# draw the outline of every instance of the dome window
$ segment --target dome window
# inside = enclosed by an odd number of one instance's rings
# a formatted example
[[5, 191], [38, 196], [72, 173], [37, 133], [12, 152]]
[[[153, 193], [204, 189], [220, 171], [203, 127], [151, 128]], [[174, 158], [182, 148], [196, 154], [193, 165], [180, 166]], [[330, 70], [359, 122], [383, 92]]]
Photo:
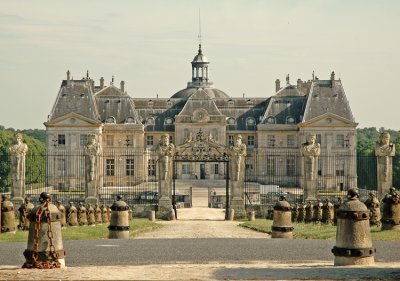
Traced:
[[154, 125], [155, 121], [153, 117], [149, 117], [149, 119], [148, 117], [146, 121], [147, 125]]
[[127, 117], [125, 121], [126, 124], [130, 124], [135, 123], [135, 119], [132, 117]]
[[172, 125], [174, 122], [173, 118], [166, 118], [164, 122], [165, 122], [165, 125]]

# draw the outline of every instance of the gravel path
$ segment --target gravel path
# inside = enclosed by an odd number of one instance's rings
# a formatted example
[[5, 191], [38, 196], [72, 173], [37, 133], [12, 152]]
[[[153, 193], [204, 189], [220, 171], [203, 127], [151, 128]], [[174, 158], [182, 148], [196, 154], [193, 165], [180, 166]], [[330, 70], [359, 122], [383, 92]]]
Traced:
[[159, 221], [158, 223], [164, 226], [151, 232], [141, 234], [135, 237], [135, 239], [151, 239], [196, 238], [270, 238], [268, 234], [257, 232], [238, 226], [241, 222], [233, 221], [224, 221], [225, 214], [223, 209], [214, 209], [206, 207], [197, 207], [195, 208], [178, 209], [178, 220], [172, 221]]

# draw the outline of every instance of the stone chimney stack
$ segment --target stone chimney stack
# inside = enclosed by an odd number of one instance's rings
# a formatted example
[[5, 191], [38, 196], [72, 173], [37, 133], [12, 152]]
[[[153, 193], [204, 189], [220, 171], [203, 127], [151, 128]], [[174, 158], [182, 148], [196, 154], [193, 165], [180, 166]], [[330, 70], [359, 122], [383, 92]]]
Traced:
[[335, 75], [334, 71], [332, 71], [331, 76], [331, 87], [333, 87], [333, 84], [335, 79]]
[[302, 80], [299, 78], [297, 81], [297, 88], [300, 88], [302, 84]]
[[102, 76], [100, 79], [100, 88], [103, 89], [104, 87], [104, 79]]
[[66, 74], [67, 74], [67, 87], [70, 87], [71, 85], [70, 75], [70, 71], [68, 70]]
[[276, 79], [275, 84], [275, 91], [277, 92], [281, 89], [280, 84], [280, 80], [278, 79]]
[[120, 83], [120, 88], [122, 92], [125, 92], [124, 88], [125, 84], [124, 80], [123, 82], [122, 80]]

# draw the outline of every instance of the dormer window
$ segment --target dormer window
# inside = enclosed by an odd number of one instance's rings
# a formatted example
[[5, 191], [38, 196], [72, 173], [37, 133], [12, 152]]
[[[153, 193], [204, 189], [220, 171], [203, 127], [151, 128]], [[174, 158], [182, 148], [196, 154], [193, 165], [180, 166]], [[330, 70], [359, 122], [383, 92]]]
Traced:
[[254, 125], [255, 123], [255, 118], [251, 117], [250, 117], [248, 118], [247, 119], [247, 125]]
[[230, 130], [235, 130], [236, 128], [236, 122], [235, 118], [231, 117], [227, 119], [227, 126], [228, 124], [227, 129]]
[[234, 105], [234, 101], [230, 99], [228, 102], [228, 107], [233, 107]]
[[106, 118], [105, 123], [108, 124], [116, 124], [116, 120], [115, 117], [111, 116], [110, 116]]
[[154, 125], [155, 121], [153, 117], [149, 117], [149, 119], [148, 117], [146, 121], [147, 125]]
[[275, 117], [271, 116], [267, 118], [267, 123], [270, 124], [275, 124], [276, 122], [276, 121]]
[[286, 120], [286, 123], [289, 124], [294, 124], [295, 122], [295, 118], [291, 116], [288, 116]]
[[149, 99], [148, 104], [149, 107], [153, 107], [154, 103], [151, 99], [150, 101]]
[[228, 122], [227, 120], [228, 125], [235, 125], [236, 122], [234, 118], [228, 118]]
[[173, 118], [166, 118], [164, 122], [165, 122], [165, 125], [172, 125], [174, 122]]
[[135, 119], [132, 117], [127, 117], [125, 121], [126, 124], [130, 124], [135, 123]]

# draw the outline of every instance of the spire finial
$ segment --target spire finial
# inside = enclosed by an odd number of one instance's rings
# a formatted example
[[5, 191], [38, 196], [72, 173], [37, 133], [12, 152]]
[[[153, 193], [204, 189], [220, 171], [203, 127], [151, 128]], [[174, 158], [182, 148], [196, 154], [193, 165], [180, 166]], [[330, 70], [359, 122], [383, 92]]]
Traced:
[[202, 37], [201, 32], [201, 12], [199, 7], [199, 32], [198, 36], [199, 44], [199, 50], [201, 50]]
[[88, 69], [86, 75], [87, 79], [89, 79], [89, 71]]
[[287, 74], [286, 79], [287, 84], [289, 85], [290, 83], [290, 79], [289, 74]]

